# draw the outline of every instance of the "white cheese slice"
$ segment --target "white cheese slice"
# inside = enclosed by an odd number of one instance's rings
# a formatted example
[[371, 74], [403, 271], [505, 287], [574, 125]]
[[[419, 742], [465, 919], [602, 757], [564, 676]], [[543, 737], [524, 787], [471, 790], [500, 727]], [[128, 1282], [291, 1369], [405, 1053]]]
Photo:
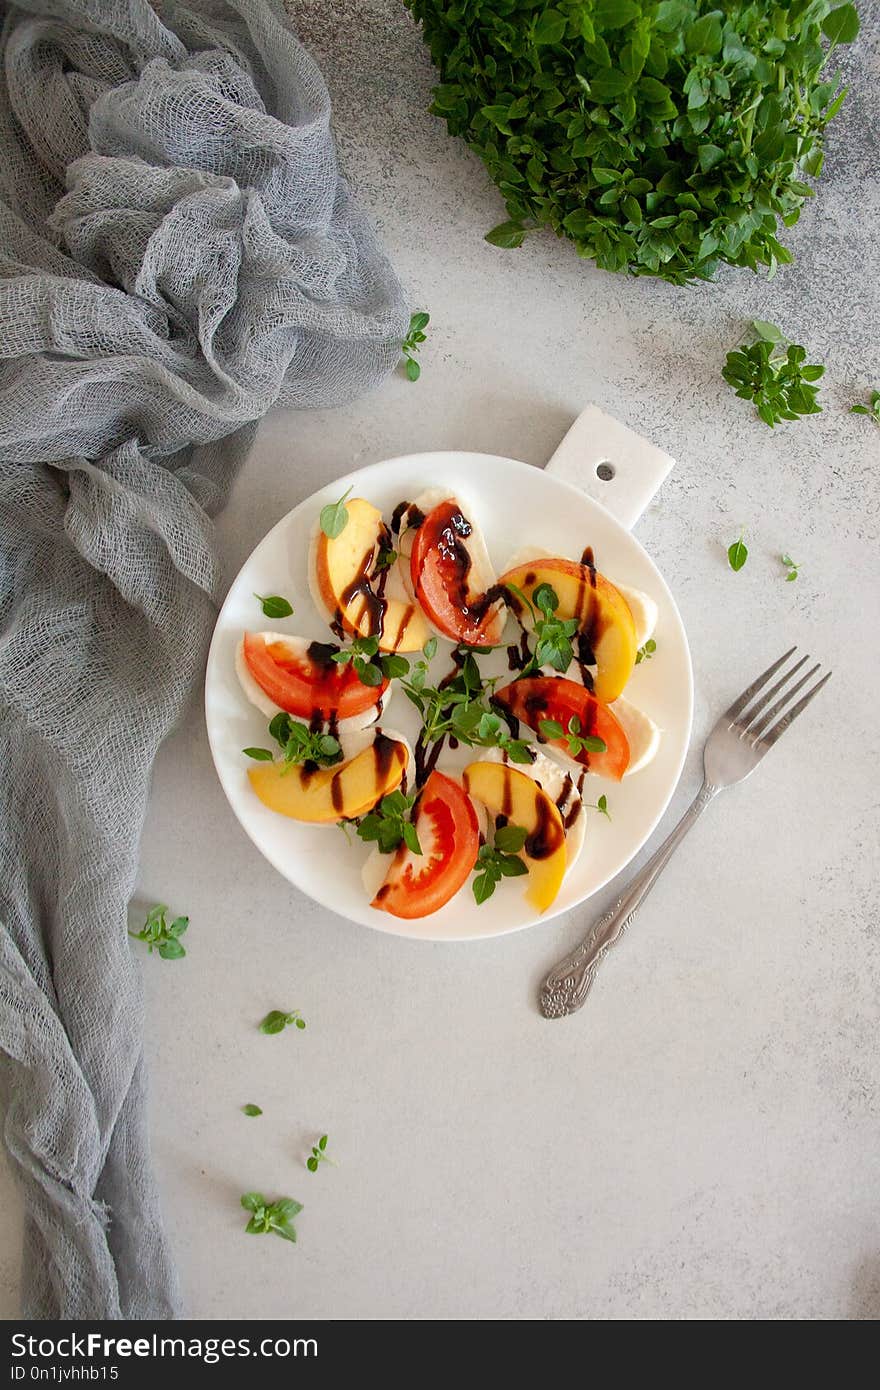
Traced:
[[312, 600], [319, 615], [329, 625], [336, 620], [336, 613], [328, 609], [323, 599], [317, 579], [317, 552], [319, 539], [321, 535], [320, 518], [316, 517], [311, 530], [307, 569], [309, 590]]
[[372, 902], [384, 882], [394, 857], [394, 853], [384, 853], [374, 846], [364, 863], [361, 872], [362, 881], [368, 902]]
[[661, 730], [651, 718], [621, 696], [607, 706], [615, 716], [626, 734], [630, 749], [630, 761], [624, 776], [629, 776], [645, 767], [654, 759], [660, 746]]
[[655, 632], [659, 613], [658, 606], [652, 598], [641, 590], [612, 581], [627, 603], [632, 614], [635, 630], [636, 646], [641, 647]]
[[[244, 637], [236, 647], [235, 666], [240, 685], [247, 699], [269, 719], [280, 713], [280, 707], [269, 698], [252, 676], [244, 657]], [[340, 735], [346, 732], [364, 729], [374, 724], [383, 712], [387, 712], [392, 689], [390, 684], [382, 699], [359, 714], [340, 720], [338, 724]], [[292, 637], [274, 632], [265, 632], [258, 635], [271, 642], [284, 642], [295, 656], [306, 656], [310, 641], [301, 637]], [[308, 723], [303, 717], [299, 722]]]

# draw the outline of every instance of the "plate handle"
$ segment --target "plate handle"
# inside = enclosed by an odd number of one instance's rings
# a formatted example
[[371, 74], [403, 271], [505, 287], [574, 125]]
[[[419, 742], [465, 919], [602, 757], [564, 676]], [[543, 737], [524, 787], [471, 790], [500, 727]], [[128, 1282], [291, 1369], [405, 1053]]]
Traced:
[[602, 505], [629, 531], [633, 528], [674, 465], [674, 459], [592, 403], [581, 412], [546, 465], [546, 471], [576, 486]]

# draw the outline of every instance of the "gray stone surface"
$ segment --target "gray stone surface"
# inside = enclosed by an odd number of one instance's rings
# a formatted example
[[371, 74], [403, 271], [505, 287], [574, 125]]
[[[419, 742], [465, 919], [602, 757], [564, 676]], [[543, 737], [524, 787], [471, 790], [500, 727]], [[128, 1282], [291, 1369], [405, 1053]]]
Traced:
[[[353, 928], [305, 900], [263, 862], [233, 821], [212, 771], [199, 704], [160, 756], [143, 852], [142, 891], [192, 915], [186, 962], [145, 961], [156, 1158], [192, 1315], [213, 1318], [875, 1318], [880, 1316], [880, 1148], [878, 1144], [877, 643], [880, 432], [846, 408], [880, 380], [877, 9], [852, 61], [853, 92], [834, 128], [820, 194], [789, 238], [798, 259], [769, 284], [738, 271], [690, 291], [596, 272], [551, 237], [502, 253], [481, 240], [503, 210], [480, 165], [426, 112], [432, 72], [408, 17], [393, 0], [291, 6], [328, 77], [344, 161], [413, 297], [433, 315], [420, 383], [395, 378], [377, 395], [339, 412], [270, 417], [219, 527], [229, 577], [279, 515], [345, 468], [407, 451], [465, 447], [544, 461], [582, 405], [594, 399], [680, 461], [637, 530], [679, 599], [692, 646], [697, 690], [695, 745], [674, 804], [680, 810], [699, 784], [699, 744], [724, 701], [786, 645], [797, 641], [836, 670], [833, 683], [751, 783], [718, 802], [678, 856], [577, 1018], [549, 1025], [535, 1011], [535, 986], [547, 965], [577, 938], [596, 907], [506, 940], [467, 946], [421, 945]], [[769, 432], [718, 378], [724, 354], [753, 315], [773, 319], [828, 367], [822, 416]], [[303, 1200], [299, 1246], [245, 1239], [238, 1195], [255, 1186]], [[13, 1315], [18, 1232], [17, 1194], [3, 1176], [2, 1313]], [[264, 1039], [253, 1024], [273, 1005], [301, 1007], [308, 1031]], [[311, 1142], [326, 1130], [341, 1167], [310, 1175], [302, 1165]], [[751, 557], [738, 576], [726, 567], [724, 549], [744, 525]], [[777, 555], [787, 549], [804, 564], [799, 582], [787, 585]], [[265, 1115], [245, 1120], [237, 1107], [254, 1099]]]

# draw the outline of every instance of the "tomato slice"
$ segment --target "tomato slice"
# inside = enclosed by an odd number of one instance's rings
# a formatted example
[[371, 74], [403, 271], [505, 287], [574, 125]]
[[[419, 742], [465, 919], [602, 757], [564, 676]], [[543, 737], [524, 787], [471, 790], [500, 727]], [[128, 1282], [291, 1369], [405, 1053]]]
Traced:
[[415, 807], [415, 826], [422, 853], [416, 856], [403, 844], [394, 853], [388, 874], [371, 905], [402, 919], [415, 919], [430, 915], [446, 904], [466, 881], [475, 863], [479, 847], [479, 828], [475, 807], [458, 782], [435, 770], [430, 775]]
[[449, 640], [473, 646], [493, 645], [500, 641], [506, 615], [501, 600], [503, 591], [495, 584], [484, 543], [462, 512], [455, 497], [441, 503], [428, 514], [416, 532], [411, 554], [411, 581], [414, 592], [429, 619]]
[[540, 733], [540, 723], [544, 720], [554, 720], [567, 730], [573, 715], [580, 721], [580, 734], [601, 738], [606, 745], [606, 752], [591, 752], [584, 750], [572, 754], [566, 737], [546, 739], [549, 745], [558, 748], [580, 765], [601, 776], [620, 781], [630, 762], [630, 748], [625, 732], [611, 710], [581, 685], [564, 677], [526, 677], [496, 691], [494, 698], [501, 706], [530, 728]]
[[262, 633], [245, 633], [243, 645], [244, 659], [250, 674], [266, 695], [282, 709], [301, 718], [308, 719], [319, 713], [324, 720], [332, 718], [343, 719], [362, 713], [375, 705], [387, 687], [387, 680], [374, 687], [364, 685], [350, 663], [341, 665], [332, 660], [332, 656], [339, 648], [333, 645], [281, 637], [269, 642]]

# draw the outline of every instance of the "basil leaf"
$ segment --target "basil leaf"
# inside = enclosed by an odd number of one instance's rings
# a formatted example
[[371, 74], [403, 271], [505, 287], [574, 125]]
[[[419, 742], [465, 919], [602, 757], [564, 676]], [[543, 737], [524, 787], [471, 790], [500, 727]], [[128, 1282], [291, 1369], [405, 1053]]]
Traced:
[[336, 502], [329, 504], [322, 508], [319, 517], [320, 530], [330, 539], [337, 539], [348, 524], [349, 516], [348, 511], [344, 504], [352, 489], [351, 485]]
[[509, 824], [497, 829], [494, 837], [495, 847], [503, 853], [514, 854], [524, 847], [528, 831], [522, 827]]
[[741, 536], [737, 541], [730, 545], [727, 552], [730, 568], [736, 572], [742, 569], [746, 562], [748, 557], [748, 550]]
[[261, 606], [265, 616], [271, 619], [281, 619], [292, 615], [294, 611], [288, 600], [281, 596], [276, 595], [264, 597], [254, 594]]

